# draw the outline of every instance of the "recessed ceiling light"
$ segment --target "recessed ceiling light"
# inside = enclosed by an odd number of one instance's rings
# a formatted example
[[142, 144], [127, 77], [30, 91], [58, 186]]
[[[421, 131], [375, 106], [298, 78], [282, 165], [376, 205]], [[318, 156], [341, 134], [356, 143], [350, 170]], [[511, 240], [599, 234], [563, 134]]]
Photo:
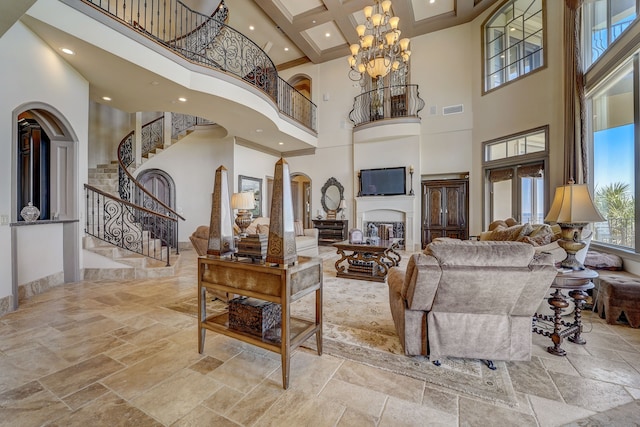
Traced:
[[325, 37], [327, 37], [327, 38], [331, 36], [331, 35], [328, 31], [326, 34], [325, 32]]
[[250, 25], [249, 28], [252, 32], [255, 28], [253, 25]]
[[157, 81], [152, 81], [150, 84], [154, 86], [159, 85], [159, 82]]
[[288, 52], [289, 50], [288, 46], [287, 48], [286, 46], [284, 49], [285, 52]]
[[187, 100], [186, 98], [182, 97], [181, 97], [177, 99], [181, 102], [186, 102]]
[[110, 101], [113, 99], [107, 96], [104, 96], [101, 98], [105, 101]]
[[514, 27], [510, 27], [510, 31], [515, 31], [515, 28]]
[[255, 130], [258, 134], [259, 133], [264, 132], [262, 131], [264, 130], [259, 128]]
[[68, 48], [62, 48], [61, 51], [66, 54], [70, 55], [74, 55], [75, 53], [74, 51]]
[[430, 4], [434, 4], [435, 2], [435, 0], [430, 0], [429, 2]]
[[316, 22], [316, 20], [312, 20], [312, 23], [315, 24]]
[[284, 142], [281, 141], [277, 144], [281, 145], [284, 145]]

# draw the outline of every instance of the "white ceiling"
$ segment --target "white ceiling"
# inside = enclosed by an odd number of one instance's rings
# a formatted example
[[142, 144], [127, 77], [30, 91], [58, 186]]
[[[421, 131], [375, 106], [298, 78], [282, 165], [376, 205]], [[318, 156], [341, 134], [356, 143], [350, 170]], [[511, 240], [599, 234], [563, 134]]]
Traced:
[[[107, 95], [113, 98], [109, 105], [124, 111], [175, 111], [199, 115], [224, 124], [229, 133], [277, 151], [293, 151], [309, 148], [308, 136], [296, 137], [277, 128], [273, 122], [236, 103], [225, 103], [166, 79], [144, 67], [107, 52], [100, 47], [47, 24], [48, 18], [40, 21], [25, 15], [20, 19], [56, 51], [62, 46], [72, 46], [78, 54], [64, 58], [88, 80], [91, 100], [102, 103], [102, 96]], [[316, 63], [347, 56], [349, 44], [357, 42], [356, 26], [363, 20], [362, 7], [372, 4], [372, 0], [225, 0], [229, 10], [229, 25], [247, 36], [266, 51], [273, 61], [282, 68], [309, 61]], [[399, 18], [403, 37], [411, 37], [467, 22], [500, 0], [437, 0], [431, 5], [428, 0], [393, 0], [393, 11]], [[16, 2], [0, 1], [0, 36], [37, 0], [23, 0]], [[210, 0], [183, 0], [189, 6], [204, 13], [210, 13], [219, 4]], [[189, 99], [186, 104], [176, 103], [177, 98], [183, 96]], [[234, 119], [224, 122], [222, 111]], [[247, 127], [247, 117], [251, 117], [252, 126]], [[277, 145], [279, 140], [284, 146]]]
[[[373, 0], [252, 0], [270, 19], [262, 22], [263, 25], [274, 25], [286, 35], [284, 40], [277, 37], [272, 40], [272, 49], [269, 53], [276, 64], [283, 68], [288, 67], [288, 60], [295, 64], [301, 61], [310, 61], [317, 63], [349, 55], [348, 45], [357, 42], [356, 26], [364, 20], [362, 9], [366, 6], [373, 4]], [[403, 37], [409, 38], [467, 22], [473, 19], [489, 7], [496, 4], [499, 0], [393, 0], [392, 12], [401, 19], [399, 26]], [[250, 0], [226, 0], [232, 17], [235, 9], [237, 14], [251, 13]], [[293, 59], [293, 54], [283, 58], [278, 54], [283, 48], [280, 43], [293, 43], [301, 55]], [[242, 28], [235, 28], [242, 32]]]

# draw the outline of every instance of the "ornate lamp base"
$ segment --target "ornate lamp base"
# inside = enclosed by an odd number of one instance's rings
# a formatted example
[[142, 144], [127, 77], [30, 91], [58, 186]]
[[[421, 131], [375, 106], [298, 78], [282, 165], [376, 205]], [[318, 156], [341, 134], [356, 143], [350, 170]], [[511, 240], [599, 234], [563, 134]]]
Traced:
[[561, 230], [561, 238], [558, 242], [559, 246], [563, 248], [567, 253], [567, 257], [561, 263], [561, 267], [576, 270], [584, 270], [585, 268], [583, 264], [576, 259], [576, 253], [585, 247], [586, 243], [581, 240], [582, 232], [582, 228], [587, 224], [583, 223], [559, 223]]
[[238, 210], [237, 216], [235, 220], [236, 225], [241, 229], [240, 238], [247, 237], [246, 230], [252, 222], [252, 215], [250, 211], [246, 210]]

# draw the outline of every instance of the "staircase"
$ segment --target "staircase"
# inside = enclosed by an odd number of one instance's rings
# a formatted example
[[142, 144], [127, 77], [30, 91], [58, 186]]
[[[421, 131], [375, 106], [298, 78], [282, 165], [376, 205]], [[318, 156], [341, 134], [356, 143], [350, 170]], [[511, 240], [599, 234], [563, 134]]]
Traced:
[[[172, 250], [163, 245], [161, 239], [152, 239], [148, 231], [143, 231], [142, 226], [137, 224], [140, 235], [139, 244], [143, 253], [154, 253], [156, 259], [134, 252], [102, 240], [98, 231], [98, 238], [87, 234], [83, 240], [83, 249], [96, 255], [86, 255], [87, 260], [84, 275], [85, 280], [116, 279], [129, 279], [163, 277], [174, 275], [176, 264], [179, 260], [179, 254], [170, 253], [167, 259], [167, 251]], [[100, 164], [88, 170], [88, 185], [119, 199], [119, 169], [118, 160], [107, 164]], [[143, 163], [164, 151], [194, 131], [194, 126], [204, 124], [199, 120], [193, 120], [192, 128], [178, 130], [168, 143], [163, 143], [144, 151], [142, 159]], [[179, 114], [181, 121], [186, 121], [183, 116]], [[99, 219], [97, 223], [105, 223]], [[176, 126], [186, 126], [182, 123]]]
[[[91, 235], [86, 235], [83, 240], [84, 249], [100, 256], [100, 257], [91, 256], [87, 263], [89, 267], [84, 269], [84, 280], [115, 279], [129, 279], [163, 277], [174, 275], [176, 263], [179, 259], [179, 254], [169, 254], [169, 267], [166, 261], [151, 258], [114, 245]], [[101, 164], [89, 169], [88, 176], [89, 185], [99, 189], [118, 198], [118, 165], [116, 161], [108, 164]], [[141, 231], [140, 243], [143, 247], [143, 251], [157, 253], [159, 258], [166, 259], [169, 248], [163, 246], [160, 239], [152, 239], [147, 231]], [[110, 260], [100, 260], [101, 256]]]

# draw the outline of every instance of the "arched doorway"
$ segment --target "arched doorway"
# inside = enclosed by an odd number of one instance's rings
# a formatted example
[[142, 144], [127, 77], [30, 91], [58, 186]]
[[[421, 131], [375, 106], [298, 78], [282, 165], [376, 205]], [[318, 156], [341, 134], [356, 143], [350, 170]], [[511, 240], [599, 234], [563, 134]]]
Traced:
[[[312, 182], [308, 175], [298, 172], [290, 173], [294, 218], [295, 221], [302, 221], [304, 228], [313, 228], [312, 223], [311, 186]], [[272, 177], [267, 177], [266, 181], [267, 187], [267, 212], [270, 212], [273, 190], [273, 183], [274, 181]]]
[[[29, 284], [29, 291], [36, 294], [51, 286], [80, 280], [80, 217], [78, 158], [78, 138], [67, 119], [55, 108], [45, 103], [35, 102], [21, 105], [12, 112], [13, 127], [11, 156], [12, 167], [11, 198], [11, 218], [14, 223], [23, 222], [20, 213], [24, 204], [30, 201], [40, 204], [40, 219], [26, 227], [11, 226], [11, 266], [13, 309], [18, 309], [20, 291], [19, 286]], [[22, 256], [26, 253], [58, 253], [53, 262], [34, 263], [32, 258]]]
[[162, 170], [158, 169], [148, 169], [141, 171], [137, 178], [137, 179], [140, 184], [156, 198], [166, 205], [175, 210], [175, 183], [169, 174]]

